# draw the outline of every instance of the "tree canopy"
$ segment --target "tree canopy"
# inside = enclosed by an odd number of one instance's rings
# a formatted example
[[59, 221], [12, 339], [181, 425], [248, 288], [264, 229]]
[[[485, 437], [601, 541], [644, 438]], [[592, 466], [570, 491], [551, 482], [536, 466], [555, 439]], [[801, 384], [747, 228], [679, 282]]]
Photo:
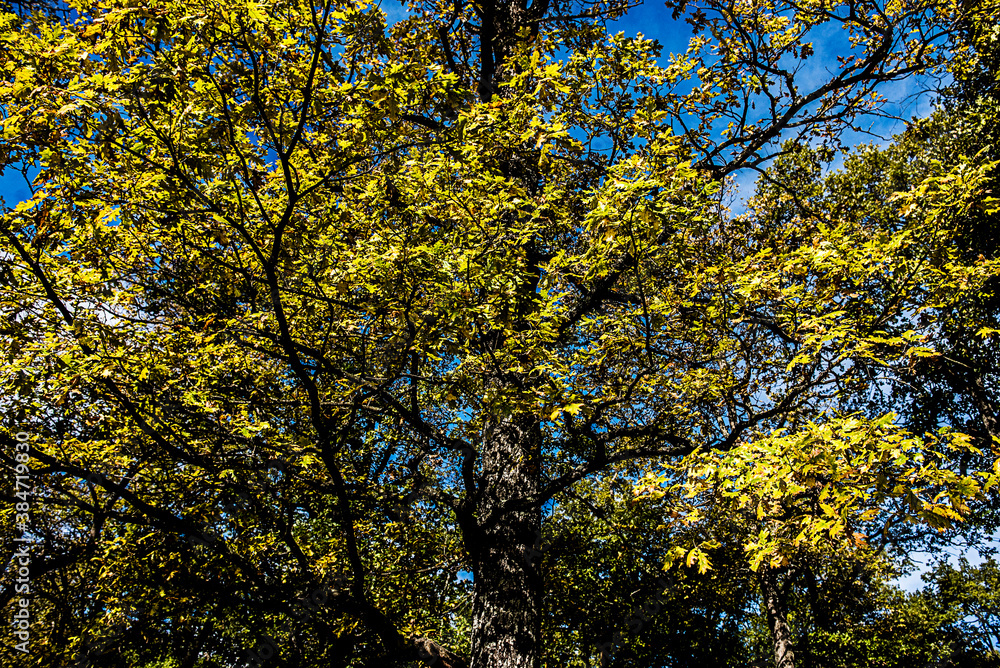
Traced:
[[[471, 666], [475, 668], [672, 665], [833, 664], [855, 615], [873, 627], [914, 618], [912, 657], [958, 652], [960, 582], [938, 569], [939, 593], [906, 599], [885, 584], [912, 546], [992, 531], [996, 482], [996, 250], [995, 147], [977, 130], [996, 121], [994, 2], [971, 7], [935, 0], [668, 2], [663, 12], [691, 31], [687, 51], [667, 55], [657, 40], [608, 28], [635, 7], [621, 0], [414, 0], [394, 23], [376, 3], [332, 0], [42, 2], [8, 4], [0, 17], [0, 168], [30, 180], [30, 196], [0, 211], [0, 385], [7, 442], [3, 546], [9, 556], [31, 544], [31, 654], [10, 647], [7, 657], [41, 666]], [[887, 85], [920, 76], [950, 76], [942, 108], [884, 148], [850, 146], [851, 136], [885, 111]], [[759, 176], [746, 207], [731, 206], [737, 176]], [[15, 568], [1, 582], [8, 607], [20, 606]], [[966, 656], [986, 657], [996, 646], [964, 643]], [[841, 51], [816, 67], [821, 40]], [[848, 156], [839, 172], [825, 168], [838, 151]], [[873, 640], [865, 662], [890, 651]], [[19, 489], [15, 475], [30, 475], [32, 493]]]

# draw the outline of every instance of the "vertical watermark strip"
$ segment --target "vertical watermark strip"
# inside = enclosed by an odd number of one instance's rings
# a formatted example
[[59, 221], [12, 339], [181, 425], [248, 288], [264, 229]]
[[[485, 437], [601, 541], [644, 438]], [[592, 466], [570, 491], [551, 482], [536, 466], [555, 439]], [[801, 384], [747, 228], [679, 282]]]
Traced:
[[31, 523], [31, 497], [33, 493], [33, 486], [30, 480], [30, 469], [28, 464], [30, 457], [30, 435], [26, 432], [18, 432], [15, 436], [15, 482], [14, 486], [15, 506], [15, 529], [18, 535], [14, 537], [15, 549], [13, 557], [13, 565], [16, 570], [15, 589], [15, 598], [16, 608], [12, 620], [13, 634], [18, 641], [14, 643], [15, 650], [24, 653], [29, 653], [31, 614], [30, 610], [31, 596], [30, 568], [31, 560], [30, 548], [33, 543], [27, 534]]

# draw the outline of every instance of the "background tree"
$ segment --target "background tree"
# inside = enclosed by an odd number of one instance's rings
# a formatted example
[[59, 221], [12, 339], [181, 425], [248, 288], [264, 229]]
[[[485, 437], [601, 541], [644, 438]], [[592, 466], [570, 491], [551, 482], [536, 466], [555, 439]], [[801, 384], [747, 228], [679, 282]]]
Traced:
[[924, 593], [930, 605], [944, 615], [958, 638], [956, 645], [956, 662], [961, 662], [965, 665], [997, 665], [1000, 661], [1000, 652], [997, 645], [1000, 634], [1000, 608], [997, 604], [997, 586], [999, 573], [995, 559], [988, 559], [978, 566], [972, 566], [964, 557], [959, 560], [958, 568], [943, 561], [923, 577], [931, 586]]
[[[843, 217], [862, 227], [893, 233], [913, 224], [906, 219], [914, 213], [947, 217], [946, 228], [954, 230], [959, 255], [984, 258], [991, 253], [989, 240], [995, 234], [996, 208], [990, 204], [995, 168], [982, 134], [972, 130], [990, 114], [985, 103], [995, 77], [989, 29], [975, 28], [992, 10], [957, 16], [969, 29], [960, 41], [967, 57], [954, 62], [956, 82], [945, 94], [945, 106], [930, 118], [915, 123], [887, 149], [865, 148], [848, 158], [843, 169], [822, 179], [823, 163], [833, 157], [828, 150], [811, 150], [794, 141], [785, 144], [785, 153], [758, 183], [757, 199], [750, 204], [757, 238], [797, 245], [807, 242], [816, 225]], [[934, 335], [949, 352], [909, 355], [894, 364], [872, 359], [861, 362], [871, 383], [866, 391], [838, 396], [854, 409], [868, 412], [901, 407], [904, 421], [921, 430], [953, 425], [969, 432], [982, 449], [956, 453], [940, 462], [959, 472], [991, 467], [995, 461], [990, 430], [993, 418], [992, 349], [988, 342], [994, 328], [996, 311], [991, 305], [993, 278], [968, 297], [938, 306], [938, 330]], [[875, 582], [888, 576], [857, 567], [847, 569], [848, 579], [827, 579], [804, 560], [790, 569], [809, 596], [800, 602], [789, 600], [785, 609], [798, 627], [794, 644], [804, 665], [852, 665], [887, 660], [879, 641], [863, 640], [868, 633], [880, 638], [877, 626], [863, 625], [863, 633], [850, 632], [837, 608], [855, 616], [877, 599], [868, 595]], [[938, 535], [901, 524], [891, 531], [893, 509], [871, 507], [883, 548], [895, 543], [896, 557], [904, 560], [924, 540], [940, 546], [956, 541], [978, 544], [995, 529], [993, 515], [995, 493], [973, 504], [971, 517], [961, 530]], [[938, 605], [939, 613], [916, 615], [929, 622], [913, 625], [921, 631], [909, 634], [916, 644], [893, 661], [991, 661], [982, 650], [960, 650], [968, 643], [943, 630], [949, 611]], [[861, 587], [865, 595], [852, 608], [837, 604], [844, 599], [833, 591], [842, 586]], [[912, 617], [920, 604], [897, 598], [899, 607], [888, 616]], [[709, 530], [717, 527], [730, 510], [724, 503], [722, 512], [702, 520]], [[917, 245], [904, 253], [912, 259], [930, 250]], [[826, 559], [842, 557], [853, 550], [826, 550]], [[802, 517], [783, 504], [779, 518]], [[742, 496], [755, 486], [739, 482], [733, 486]], [[793, 597], [795, 583], [785, 573], [786, 592]], [[779, 473], [774, 481], [793, 488], [795, 483]], [[791, 494], [789, 500], [808, 503], [809, 495]], [[797, 542], [809, 533], [793, 524]], [[908, 191], [903, 209], [891, 204]], [[967, 199], [955, 197], [966, 182]], [[820, 582], [826, 595], [814, 595]], [[746, 546], [760, 550], [759, 540]], [[810, 632], [808, 618], [818, 627]], [[867, 542], [873, 531], [861, 533]], [[809, 469], [800, 463], [793, 471]], [[736, 539], [736, 548], [748, 541]], [[715, 473], [724, 478], [724, 467]]]

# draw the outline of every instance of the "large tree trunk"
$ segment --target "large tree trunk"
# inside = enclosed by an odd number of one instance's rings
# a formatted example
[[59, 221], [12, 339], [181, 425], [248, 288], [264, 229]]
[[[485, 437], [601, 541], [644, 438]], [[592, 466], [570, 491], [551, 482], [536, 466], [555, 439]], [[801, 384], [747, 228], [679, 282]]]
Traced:
[[522, 414], [504, 420], [487, 430], [482, 449], [482, 474], [475, 516], [467, 520], [475, 525], [463, 532], [474, 570], [474, 592], [471, 647], [471, 668], [537, 668], [540, 664], [540, 641], [542, 581], [535, 545], [540, 536], [540, 511], [537, 507], [510, 509], [510, 505], [527, 502], [537, 491], [540, 453], [540, 431], [536, 416]]
[[774, 658], [776, 668], [794, 668], [793, 646], [790, 629], [788, 624], [787, 603], [785, 592], [781, 588], [777, 571], [763, 567], [760, 574], [760, 585], [764, 606], [772, 637]]

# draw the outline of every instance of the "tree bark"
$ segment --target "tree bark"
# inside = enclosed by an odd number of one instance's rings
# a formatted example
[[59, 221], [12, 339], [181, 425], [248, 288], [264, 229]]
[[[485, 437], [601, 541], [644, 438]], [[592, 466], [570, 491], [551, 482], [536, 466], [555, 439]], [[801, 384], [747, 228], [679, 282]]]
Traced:
[[776, 668], [794, 668], [793, 644], [788, 623], [787, 602], [785, 592], [781, 590], [778, 574], [775, 570], [762, 567], [759, 579], [762, 597], [773, 643], [773, 654]]
[[500, 421], [486, 431], [482, 452], [482, 476], [474, 515], [465, 520], [470, 524], [463, 533], [474, 570], [471, 668], [538, 668], [540, 661], [541, 606], [543, 589], [536, 543], [540, 538], [541, 515], [538, 507], [528, 507], [532, 496], [537, 492], [541, 435], [536, 415], [521, 414]]
[[415, 637], [411, 639], [417, 651], [417, 654], [424, 664], [436, 668], [467, 668], [467, 664], [464, 659], [454, 654], [447, 649], [439, 645], [433, 641], [425, 637]]

